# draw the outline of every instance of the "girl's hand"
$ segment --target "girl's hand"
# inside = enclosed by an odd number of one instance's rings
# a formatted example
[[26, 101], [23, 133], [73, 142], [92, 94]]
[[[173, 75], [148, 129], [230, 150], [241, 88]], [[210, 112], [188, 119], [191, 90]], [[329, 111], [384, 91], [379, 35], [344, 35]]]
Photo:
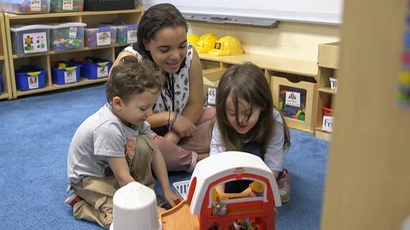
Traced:
[[179, 196], [177, 196], [173, 191], [172, 193], [171, 189], [166, 189], [165, 191], [164, 189], [164, 194], [165, 198], [169, 204], [173, 207], [176, 205], [175, 201], [180, 200]]
[[178, 133], [181, 138], [184, 137], [190, 137], [195, 132], [196, 126], [188, 119], [183, 116], [184, 115], [179, 114], [172, 128], [174, 130]]

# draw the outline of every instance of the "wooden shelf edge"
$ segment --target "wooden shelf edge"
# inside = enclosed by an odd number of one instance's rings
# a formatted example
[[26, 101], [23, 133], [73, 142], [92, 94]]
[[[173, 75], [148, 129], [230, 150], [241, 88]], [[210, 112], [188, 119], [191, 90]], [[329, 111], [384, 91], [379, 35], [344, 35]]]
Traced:
[[1, 94], [0, 95], [0, 100], [7, 99], [9, 99], [9, 94], [4, 92]]
[[54, 84], [51, 86], [47, 86], [43, 88], [31, 90], [23, 91], [17, 90], [17, 97], [40, 93], [48, 92], [58, 90], [70, 88], [73, 88], [81, 86], [89, 85], [106, 82], [108, 78], [107, 77], [99, 79], [91, 80], [83, 78], [79, 81], [80, 82], [70, 84], [62, 85], [58, 85]]
[[331, 94], [336, 94], [335, 90], [334, 90], [329, 87], [319, 87], [318, 90], [319, 92]]
[[315, 130], [314, 135], [316, 138], [323, 139], [329, 141], [331, 140], [331, 137], [332, 133], [327, 131], [322, 130], [320, 127], [316, 127]]
[[0, 61], [4, 61], [5, 60], [5, 56], [0, 55]]
[[138, 7], [138, 8], [129, 10], [125, 10], [103, 11], [88, 11], [76, 12], [56, 13], [36, 14], [24, 15], [20, 15], [9, 13], [5, 13], [6, 18], [10, 20], [15, 20], [32, 19], [53, 18], [62, 17], [83, 16], [105, 15], [123, 14], [134, 13], [140, 13], [144, 12], [144, 11], [143, 7]]

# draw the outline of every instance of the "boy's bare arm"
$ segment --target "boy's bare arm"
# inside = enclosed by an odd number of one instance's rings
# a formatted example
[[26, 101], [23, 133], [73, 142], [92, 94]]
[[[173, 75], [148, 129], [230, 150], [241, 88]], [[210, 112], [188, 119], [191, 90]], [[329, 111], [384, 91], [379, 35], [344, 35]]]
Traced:
[[170, 187], [168, 175], [166, 165], [161, 152], [155, 143], [153, 143], [153, 163], [152, 161], [153, 170], [158, 179], [159, 182], [164, 193], [165, 198], [172, 207], [175, 206], [175, 201], [180, 198], [174, 193], [173, 193]]
[[131, 182], [135, 181], [131, 176], [130, 174], [128, 165], [126, 161], [125, 157], [107, 157], [108, 161], [109, 164], [121, 188]]

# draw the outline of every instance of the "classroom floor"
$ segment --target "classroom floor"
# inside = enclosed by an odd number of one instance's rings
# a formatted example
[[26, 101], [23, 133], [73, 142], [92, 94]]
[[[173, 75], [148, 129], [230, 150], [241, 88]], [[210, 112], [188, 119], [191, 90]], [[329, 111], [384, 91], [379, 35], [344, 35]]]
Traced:
[[[84, 119], [96, 111], [106, 102], [104, 85], [100, 85], [78, 89], [64, 90], [49, 94], [35, 95], [10, 101], [0, 101], [0, 196], [2, 200], [0, 207], [1, 228], [17, 230], [33, 229], [71, 229], [102, 229], [95, 224], [85, 221], [76, 220], [72, 215], [72, 208], [64, 203], [67, 183], [66, 168], [67, 151], [73, 134]], [[314, 138], [312, 134], [291, 130], [292, 146], [285, 158], [285, 166], [291, 174], [291, 201], [278, 208], [277, 229], [296, 230], [312, 230], [319, 229], [327, 160], [328, 142]], [[191, 175], [184, 173], [170, 173], [170, 183], [177, 181], [189, 179]]]

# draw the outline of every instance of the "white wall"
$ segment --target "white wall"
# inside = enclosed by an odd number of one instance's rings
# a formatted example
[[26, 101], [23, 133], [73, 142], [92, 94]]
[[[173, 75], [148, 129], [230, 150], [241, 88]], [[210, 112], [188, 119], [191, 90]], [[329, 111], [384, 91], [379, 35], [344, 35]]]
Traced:
[[339, 37], [340, 27], [333, 25], [326, 25], [302, 23], [290, 22], [280, 22], [278, 29], [270, 29], [254, 28], [242, 26], [222, 25], [218, 25], [207, 23], [203, 23], [191, 22], [189, 32], [200, 36], [206, 33], [213, 33], [220, 37], [228, 35], [237, 37], [242, 43], [243, 49], [248, 53], [252, 53], [273, 56], [285, 57], [290, 58], [313, 61], [317, 61], [318, 44], [339, 41]]

